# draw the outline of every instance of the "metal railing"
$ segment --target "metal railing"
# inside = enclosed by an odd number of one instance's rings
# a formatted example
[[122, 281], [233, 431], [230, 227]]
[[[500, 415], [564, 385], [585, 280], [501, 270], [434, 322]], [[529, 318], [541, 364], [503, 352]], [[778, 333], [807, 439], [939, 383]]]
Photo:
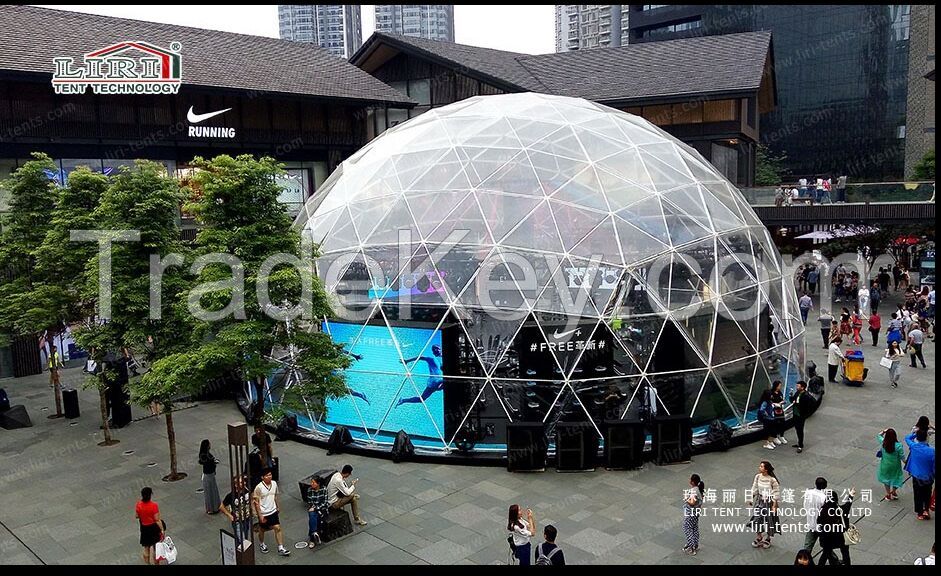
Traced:
[[[934, 202], [935, 182], [931, 181], [919, 181], [917, 182], [895, 182], [847, 184], [846, 191], [846, 203], [884, 203], [907, 202]], [[778, 186], [763, 187], [739, 188], [751, 206], [774, 206]], [[806, 194], [802, 194], [802, 198], [816, 194], [815, 186], [808, 186]], [[837, 198], [837, 191], [833, 190], [829, 193], [830, 201], [825, 198], [823, 203], [830, 203]], [[795, 185], [788, 185], [788, 189], [799, 186]], [[814, 204], [819, 204], [815, 199]]]

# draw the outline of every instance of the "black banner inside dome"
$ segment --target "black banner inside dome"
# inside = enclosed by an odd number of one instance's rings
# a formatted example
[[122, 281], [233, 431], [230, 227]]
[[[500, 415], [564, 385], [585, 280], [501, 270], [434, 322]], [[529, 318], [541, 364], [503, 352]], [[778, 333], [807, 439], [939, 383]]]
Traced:
[[520, 378], [539, 380], [563, 380], [563, 374], [571, 374], [570, 379], [576, 380], [600, 378], [612, 375], [612, 364], [613, 358], [611, 332], [604, 327], [594, 322], [577, 324], [542, 324], [542, 332], [535, 323], [524, 325], [515, 340], [519, 361]]

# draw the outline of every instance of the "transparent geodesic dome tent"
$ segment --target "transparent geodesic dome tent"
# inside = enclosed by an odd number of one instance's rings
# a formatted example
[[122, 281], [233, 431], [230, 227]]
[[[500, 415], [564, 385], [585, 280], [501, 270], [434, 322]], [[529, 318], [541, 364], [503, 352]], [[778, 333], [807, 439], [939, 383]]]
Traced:
[[600, 432], [604, 421], [672, 414], [690, 415], [697, 434], [717, 418], [738, 429], [755, 420], [758, 397], [776, 379], [792, 391], [803, 367], [803, 331], [795, 295], [782, 273], [781, 260], [767, 231], [735, 187], [693, 149], [639, 117], [581, 99], [528, 93], [477, 97], [432, 110], [385, 132], [341, 165], [303, 209], [295, 224], [321, 246], [317, 270], [334, 302], [335, 317], [319, 323], [352, 357], [346, 376], [351, 395], [328, 403], [327, 413], [303, 418], [302, 426], [323, 433], [342, 423], [361, 441], [388, 442], [397, 430], [406, 430], [418, 447], [502, 449], [507, 422], [544, 422], [548, 434], [560, 422], [589, 422]]

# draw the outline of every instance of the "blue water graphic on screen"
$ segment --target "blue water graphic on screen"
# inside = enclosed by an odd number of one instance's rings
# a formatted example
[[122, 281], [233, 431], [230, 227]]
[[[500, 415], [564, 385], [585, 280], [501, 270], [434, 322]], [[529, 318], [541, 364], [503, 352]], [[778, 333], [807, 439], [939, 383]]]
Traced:
[[[345, 373], [350, 395], [336, 400], [327, 400], [326, 423], [362, 429], [365, 425], [371, 434], [379, 430], [393, 434], [404, 429], [409, 435], [439, 439], [444, 432], [444, 396], [442, 372], [442, 340], [440, 331], [422, 328], [380, 326], [325, 322], [322, 330], [331, 334], [333, 341], [344, 346], [353, 363]], [[411, 381], [406, 375], [411, 371]]]

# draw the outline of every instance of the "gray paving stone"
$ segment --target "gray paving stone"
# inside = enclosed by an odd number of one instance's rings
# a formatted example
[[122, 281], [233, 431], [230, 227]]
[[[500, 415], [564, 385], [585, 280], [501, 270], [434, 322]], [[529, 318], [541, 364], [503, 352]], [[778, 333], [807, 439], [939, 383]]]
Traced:
[[[869, 381], [861, 389], [829, 384], [824, 406], [807, 423], [806, 451], [799, 455], [788, 446], [767, 452], [757, 443], [695, 457], [692, 463], [660, 467], [648, 463], [640, 471], [598, 471], [581, 474], [511, 474], [500, 468], [480, 468], [433, 464], [400, 463], [345, 454], [328, 456], [320, 449], [288, 441], [275, 444], [285, 490], [282, 519], [288, 545], [306, 535], [306, 515], [297, 493], [296, 480], [320, 468], [353, 464], [369, 527], [314, 551], [292, 550], [291, 557], [259, 556], [258, 564], [499, 564], [506, 563], [505, 518], [510, 503], [533, 508], [540, 528], [549, 522], [556, 526], [569, 564], [644, 563], [648, 564], [719, 565], [790, 564], [803, 535], [786, 533], [775, 538], [773, 548], [757, 551], [750, 548], [751, 532], [724, 532], [714, 524], [744, 524], [745, 517], [701, 519], [702, 549], [695, 558], [683, 554], [681, 497], [690, 473], [700, 473], [710, 489], [736, 488], [740, 502], [760, 460], [771, 460], [784, 487], [800, 492], [823, 474], [834, 488], [872, 489], [876, 502], [865, 504], [873, 515], [857, 520], [864, 540], [852, 549], [854, 564], [908, 564], [928, 551], [934, 538], [934, 523], [917, 521], [911, 509], [911, 487], [903, 487], [901, 502], [878, 502], [882, 491], [875, 478], [876, 433], [888, 425], [905, 432], [920, 414], [935, 415], [934, 345], [925, 348], [930, 371], [903, 369], [901, 388], [888, 389], [884, 372], [871, 361]], [[218, 564], [218, 528], [229, 528], [223, 518], [205, 516], [195, 459], [200, 439], [209, 438], [216, 447], [225, 445], [225, 424], [242, 420], [232, 402], [205, 402], [175, 413], [180, 468], [191, 477], [173, 484], [160, 482], [168, 467], [166, 430], [163, 419], [143, 419], [113, 433], [122, 443], [110, 448], [98, 447], [97, 393], [85, 389], [79, 392], [82, 415], [73, 427], [63, 420], [47, 420], [38, 408], [51, 404], [45, 374], [3, 383], [14, 399], [27, 405], [35, 427], [0, 433], [0, 519], [28, 548], [0, 526], [0, 564], [41, 563], [29, 550], [47, 564], [140, 564], [133, 508], [142, 486], [150, 485], [180, 549], [180, 564]], [[825, 363], [824, 351], [813, 347], [813, 332], [807, 354], [821, 368]], [[63, 379], [67, 384], [81, 379], [80, 370], [64, 370]]]

